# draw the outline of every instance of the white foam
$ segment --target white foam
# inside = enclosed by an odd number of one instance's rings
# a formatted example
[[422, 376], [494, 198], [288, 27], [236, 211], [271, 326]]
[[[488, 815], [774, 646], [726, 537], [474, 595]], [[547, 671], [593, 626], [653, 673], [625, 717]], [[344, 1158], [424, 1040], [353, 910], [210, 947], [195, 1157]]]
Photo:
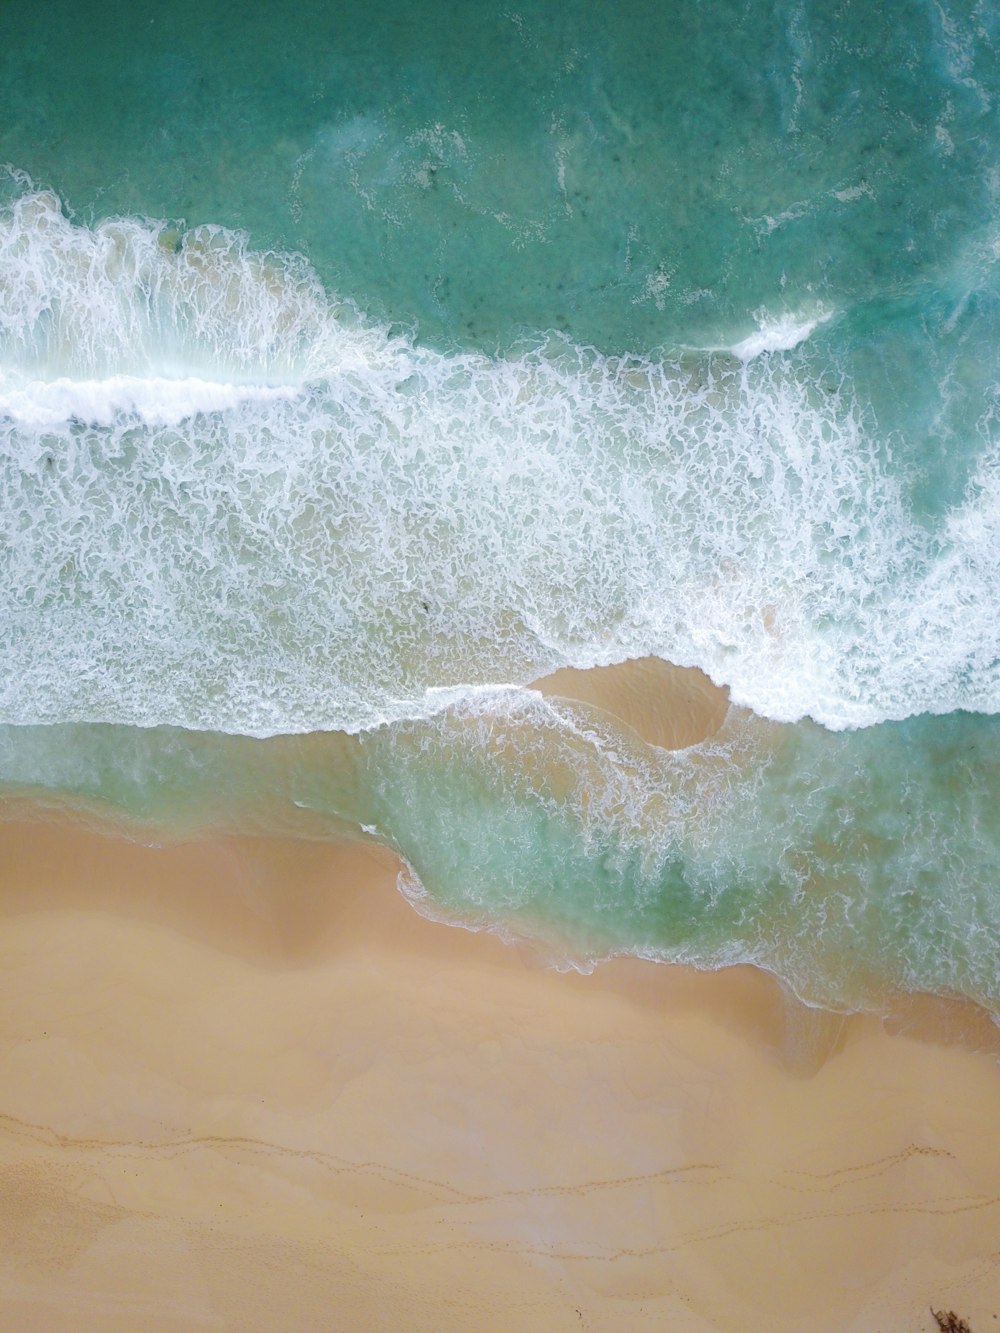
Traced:
[[[244, 237], [213, 227], [187, 233], [135, 218], [77, 227], [50, 196], [26, 191], [0, 217], [0, 496], [0, 718], [18, 722], [72, 720], [175, 725], [252, 733], [361, 728], [432, 713], [497, 682], [528, 682], [562, 665], [591, 666], [652, 654], [704, 669], [750, 708], [787, 721], [809, 714], [835, 728], [918, 712], [1000, 707], [991, 647], [996, 603], [982, 600], [1000, 504], [989, 473], [951, 519], [943, 546], [915, 523], [897, 485], [881, 466], [874, 422], [845, 389], [831, 395], [812, 388], [806, 355], [700, 354], [668, 360], [608, 357], [552, 339], [505, 358], [432, 351], [365, 321], [351, 304], [330, 299], [300, 257], [254, 254]], [[826, 316], [813, 312], [762, 324], [760, 349], [792, 348]]]
[[831, 312], [823, 312], [809, 318], [794, 314], [785, 314], [772, 318], [762, 311], [758, 316], [759, 330], [729, 347], [730, 352], [741, 361], [749, 361], [764, 354], [792, 350], [808, 339], [816, 328], [831, 319]]
[[296, 396], [299, 387], [222, 383], [189, 376], [175, 379], [158, 376], [117, 375], [102, 379], [72, 379], [63, 376], [52, 380], [31, 380], [14, 385], [12, 376], [0, 372], [0, 414], [28, 427], [55, 426], [76, 420], [109, 427], [120, 414], [129, 414], [152, 426], [176, 425], [194, 414], [225, 411], [244, 403], [264, 403]]
[[252, 251], [245, 235], [208, 224], [186, 231], [170, 224], [136, 218], [109, 219], [92, 228], [75, 225], [64, 215], [56, 195], [26, 190], [0, 216], [0, 360], [3, 370], [27, 381], [189, 378], [230, 385], [281, 386], [300, 383], [358, 355], [371, 358], [387, 343], [381, 331], [369, 329], [348, 304], [332, 306], [313, 271], [301, 257]]

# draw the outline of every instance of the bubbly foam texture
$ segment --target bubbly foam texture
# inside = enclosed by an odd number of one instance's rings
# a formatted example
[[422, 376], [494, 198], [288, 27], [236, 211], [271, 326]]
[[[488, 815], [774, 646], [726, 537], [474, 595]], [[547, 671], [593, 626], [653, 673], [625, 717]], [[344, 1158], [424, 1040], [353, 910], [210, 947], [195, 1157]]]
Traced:
[[12, 722], [94, 720], [263, 734], [324, 728], [357, 731], [391, 720], [432, 715], [468, 688], [531, 680], [563, 665], [590, 666], [650, 655], [701, 667], [737, 701], [777, 719], [811, 716], [836, 729], [924, 711], [998, 708], [996, 621], [981, 580], [996, 578], [997, 473], [989, 461], [942, 533], [928, 537], [879, 463], [878, 425], [847, 389], [820, 390], [808, 346], [747, 360], [725, 354], [613, 359], [550, 337], [501, 357], [434, 351], [365, 321], [351, 304], [330, 299], [302, 258], [252, 252], [245, 237], [213, 226], [185, 230], [135, 218], [85, 228], [64, 217], [56, 197], [24, 187], [0, 216], [0, 534], [1, 716]]
[[758, 315], [758, 331], [735, 343], [730, 349], [733, 355], [743, 361], [748, 361], [766, 353], [792, 350], [808, 339], [819, 325], [827, 322], [831, 317], [830, 312], [823, 312], [811, 318], [788, 314], [775, 318], [769, 318], [764, 311]]
[[108, 219], [89, 229], [67, 219], [55, 194], [28, 189], [11, 203], [0, 220], [0, 345], [4, 372], [27, 380], [198, 377], [235, 384], [299, 383], [336, 365], [374, 356], [385, 339], [363, 328], [348, 306], [333, 306], [308, 263], [293, 255], [274, 256], [251, 250], [245, 236], [210, 224], [185, 231], [166, 223], [136, 218]]
[[143, 377], [121, 375], [99, 380], [60, 378], [50, 381], [29, 380], [19, 383], [0, 373], [0, 416], [10, 417], [15, 423], [32, 427], [57, 427], [78, 418], [98, 426], [110, 427], [119, 415], [132, 415], [153, 426], [179, 425], [186, 418], [197, 414], [223, 411], [244, 402], [262, 403], [295, 396], [295, 387], [258, 386], [213, 382], [196, 377], [169, 379], [161, 376]]

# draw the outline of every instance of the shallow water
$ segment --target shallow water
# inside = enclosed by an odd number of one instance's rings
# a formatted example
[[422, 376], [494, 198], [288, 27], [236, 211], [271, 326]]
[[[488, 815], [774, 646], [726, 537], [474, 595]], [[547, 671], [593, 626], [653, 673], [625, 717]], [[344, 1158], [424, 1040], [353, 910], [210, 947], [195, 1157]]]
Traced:
[[[810, 1001], [852, 1006], [897, 989], [963, 994], [995, 1008], [1000, 996], [996, 725], [1000, 704], [1000, 438], [998, 432], [997, 20], [988, 5], [909, 5], [885, 18], [859, 3], [592, 8], [535, 4], [486, 15], [479, 6], [302, 7], [254, 13], [206, 3], [134, 8], [4, 6], [0, 22], [0, 322], [0, 779], [8, 786], [106, 804], [163, 837], [206, 823], [325, 836], [359, 825], [404, 852], [415, 878], [404, 887], [425, 912], [531, 936], [576, 963], [622, 951], [713, 966], [745, 959], [773, 969]], [[650, 748], [606, 717], [520, 689], [546, 672], [653, 656], [704, 669], [735, 705], [721, 733], [684, 752]]]

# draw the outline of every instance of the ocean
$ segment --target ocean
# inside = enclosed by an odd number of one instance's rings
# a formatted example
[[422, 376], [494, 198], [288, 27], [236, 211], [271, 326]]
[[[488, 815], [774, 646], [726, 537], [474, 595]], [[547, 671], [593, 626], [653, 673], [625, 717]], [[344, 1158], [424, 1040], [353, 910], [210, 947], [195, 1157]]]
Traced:
[[[335, 4], [138, 3], [127, 8], [58, 3], [0, 6], [0, 413], [0, 782], [3, 790], [161, 842], [209, 829], [377, 839], [405, 858], [401, 889], [428, 916], [533, 942], [555, 966], [584, 968], [617, 953], [711, 969], [748, 961], [773, 972], [810, 1005], [876, 1010], [893, 994], [930, 991], [1000, 1008], [1000, 15], [987, 3], [701, 3]], [[654, 658], [703, 672], [730, 695], [723, 725], [682, 750], [653, 744], [603, 710], [531, 688], [541, 676]]]

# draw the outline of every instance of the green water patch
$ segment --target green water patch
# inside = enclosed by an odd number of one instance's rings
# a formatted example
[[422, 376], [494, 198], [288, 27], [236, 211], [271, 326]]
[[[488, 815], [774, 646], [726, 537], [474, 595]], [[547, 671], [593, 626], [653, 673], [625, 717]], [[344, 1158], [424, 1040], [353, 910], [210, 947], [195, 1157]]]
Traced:
[[440, 345], [507, 346], [523, 331], [554, 328], [610, 351], [727, 340], [751, 330], [761, 309], [773, 316], [810, 302], [846, 309], [860, 300], [905, 295], [947, 262], [995, 211], [997, 20], [990, 6], [968, 0], [946, 6], [906, 3], [885, 11], [859, 0], [834, 3], [592, 4], [579, 0], [540, 0], [492, 9], [471, 0], [395, 0], [375, 6], [304, 2], [247, 6], [222, 0], [116, 6], [55, 0], [49, 6], [7, 2], [0, 13], [0, 154], [59, 191], [85, 221], [123, 212], [248, 229], [256, 245], [303, 251], [331, 289], [356, 298], [371, 314], [416, 325], [422, 338]]
[[[431, 912], [502, 923], [508, 930], [569, 941], [576, 960], [621, 952], [712, 967], [750, 960], [775, 972], [813, 1003], [866, 1007], [891, 989], [960, 994], [995, 1009], [1000, 995], [997, 950], [1000, 940], [1000, 838], [993, 815], [1000, 792], [997, 722], [960, 714], [835, 735], [815, 726], [775, 727], [736, 710], [714, 740], [677, 754], [629, 746], [591, 721], [586, 728], [541, 718], [525, 706], [499, 722], [493, 713], [441, 720], [431, 763], [412, 759], [393, 731], [365, 738], [379, 827], [391, 829], [429, 894]], [[546, 756], [534, 781], [516, 777], [516, 755], [541, 746]]]
[[893, 992], [927, 992], [970, 998], [995, 1012], [1000, 1004], [1000, 835], [994, 815], [1000, 795], [1000, 721], [958, 714], [835, 734], [808, 723], [778, 727], [735, 708], [716, 737], [682, 752], [650, 748], [594, 709], [514, 690], [471, 700], [434, 719], [382, 728], [353, 739], [331, 734], [258, 740], [176, 731], [101, 727], [4, 728], [0, 734], [0, 773], [5, 791], [79, 802], [136, 820], [152, 841], [213, 829], [324, 838], [352, 830], [395, 848], [409, 863], [402, 887], [420, 911], [442, 920], [533, 940], [557, 965], [585, 967], [608, 955], [628, 954], [710, 968], [747, 961], [772, 970], [810, 1003], [843, 1008], [876, 1008]]

